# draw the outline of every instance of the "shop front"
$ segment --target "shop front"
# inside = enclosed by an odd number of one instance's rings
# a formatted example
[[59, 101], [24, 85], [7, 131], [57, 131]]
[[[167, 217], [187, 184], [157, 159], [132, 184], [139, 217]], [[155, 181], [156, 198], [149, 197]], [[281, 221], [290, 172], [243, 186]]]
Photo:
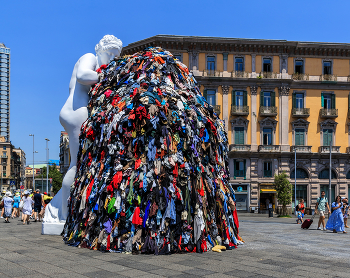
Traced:
[[274, 184], [270, 183], [272, 184], [260, 184], [259, 187], [260, 188], [259, 193], [260, 193], [259, 200], [259, 212], [262, 213], [268, 213], [269, 208], [271, 208], [275, 211], [277, 204], [277, 193], [274, 187]]
[[249, 196], [250, 189], [250, 185], [248, 184], [231, 184], [232, 187], [235, 191], [236, 202], [236, 206], [237, 210], [243, 211], [247, 211], [250, 203]]

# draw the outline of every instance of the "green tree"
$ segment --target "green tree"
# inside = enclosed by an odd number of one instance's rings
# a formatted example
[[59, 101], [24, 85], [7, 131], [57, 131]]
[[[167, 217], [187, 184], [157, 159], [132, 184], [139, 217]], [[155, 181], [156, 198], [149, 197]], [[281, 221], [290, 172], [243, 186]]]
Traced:
[[[52, 190], [55, 194], [59, 191], [62, 186], [63, 177], [59, 170], [56, 168], [56, 164], [52, 164], [54, 165], [49, 165], [49, 173], [48, 177], [51, 178], [52, 178]], [[47, 167], [43, 167], [42, 170], [42, 174], [38, 176], [40, 177], [38, 178], [46, 178], [47, 172]]]
[[289, 182], [287, 174], [284, 172], [280, 173], [282, 174], [276, 175], [275, 176], [274, 181], [274, 185], [277, 192], [277, 198], [279, 203], [282, 204], [282, 216], [283, 216], [287, 215], [286, 208], [287, 205], [291, 204], [292, 190], [292, 184]]

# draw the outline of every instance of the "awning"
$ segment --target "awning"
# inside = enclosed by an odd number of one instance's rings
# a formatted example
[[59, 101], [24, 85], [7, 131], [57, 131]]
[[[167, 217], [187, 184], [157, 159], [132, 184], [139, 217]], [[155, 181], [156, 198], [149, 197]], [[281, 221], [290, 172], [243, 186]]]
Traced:
[[278, 192], [274, 189], [261, 189], [260, 192], [263, 193], [276, 193]]

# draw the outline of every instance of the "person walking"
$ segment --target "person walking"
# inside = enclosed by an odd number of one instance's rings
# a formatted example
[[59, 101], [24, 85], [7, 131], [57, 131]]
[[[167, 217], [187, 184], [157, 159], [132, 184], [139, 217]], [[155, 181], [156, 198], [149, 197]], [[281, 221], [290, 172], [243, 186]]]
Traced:
[[333, 233], [341, 232], [346, 233], [344, 224], [343, 213], [342, 214], [343, 203], [340, 196], [338, 196], [335, 198], [335, 202], [332, 203], [332, 209], [333, 211], [327, 222], [326, 229], [332, 231], [333, 231]]
[[349, 199], [345, 198], [341, 201], [343, 201], [343, 215], [345, 228], [350, 228], [347, 225], [348, 216], [348, 212], [349, 208], [348, 200]]
[[4, 207], [4, 213], [5, 223], [10, 223], [9, 220], [9, 219], [11, 216], [12, 211], [12, 207], [13, 199], [10, 197], [12, 196], [11, 192], [8, 191], [3, 199]]
[[321, 230], [320, 226], [323, 225], [323, 229], [324, 231], [326, 230], [325, 219], [325, 213], [326, 207], [328, 210], [329, 215], [331, 213], [330, 210], [328, 202], [328, 198], [325, 197], [325, 191], [321, 191], [321, 197], [318, 198], [316, 203], [315, 212], [316, 215], [319, 210], [319, 212], [320, 216], [317, 230]]
[[303, 219], [305, 210], [304, 200], [302, 199], [300, 199], [299, 203], [296, 208], [297, 208], [297, 218], [296, 222], [298, 225], [300, 220], [301, 224], [303, 223]]
[[36, 192], [36, 194], [34, 194], [34, 220], [35, 218], [34, 222], [41, 221], [41, 217], [40, 213], [44, 202], [43, 203], [43, 198], [41, 194], [39, 189], [37, 189]]
[[17, 217], [19, 217], [19, 204], [21, 199], [20, 196], [19, 192], [16, 192], [15, 195], [16, 196], [12, 199], [14, 200], [13, 207], [12, 218]]
[[29, 198], [29, 192], [27, 191], [24, 192], [23, 200], [24, 204], [22, 210], [22, 215], [24, 215], [23, 220], [23, 225], [27, 224], [26, 223], [26, 221], [29, 226], [29, 218], [32, 213], [32, 207], [34, 203], [34, 202], [30, 196]]

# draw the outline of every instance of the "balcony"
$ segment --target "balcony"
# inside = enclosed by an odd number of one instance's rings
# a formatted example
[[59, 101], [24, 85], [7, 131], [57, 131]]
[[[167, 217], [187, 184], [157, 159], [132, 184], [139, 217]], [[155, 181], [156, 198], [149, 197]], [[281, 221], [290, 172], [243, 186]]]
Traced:
[[2, 155], [1, 158], [8, 158], [8, 156], [6, 155]]
[[320, 117], [323, 118], [334, 118], [338, 117], [338, 109], [331, 109], [321, 108], [320, 111]]
[[309, 117], [310, 115], [310, 108], [294, 108], [293, 107], [292, 112], [293, 117]]
[[229, 151], [236, 152], [250, 152], [251, 150], [251, 145], [245, 145], [231, 144], [229, 147]]
[[299, 146], [291, 146], [291, 150], [290, 151], [294, 153], [296, 149], [297, 154], [298, 153], [311, 153], [311, 150], [312, 146], [301, 146], [297, 145]]
[[219, 115], [220, 115], [221, 111], [221, 106], [219, 105], [213, 105], [214, 112]]
[[263, 173], [263, 177], [272, 177], [272, 170], [264, 170]]
[[329, 74], [323, 74], [325, 75], [320, 75], [320, 81], [323, 82], [337, 82], [337, 75]]
[[297, 81], [305, 81], [309, 80], [309, 74], [299, 73], [293, 73], [292, 76], [292, 80]]
[[249, 73], [242, 71], [232, 71], [231, 74], [231, 78], [249, 78]]
[[202, 72], [202, 76], [205, 77], [222, 77], [222, 72], [215, 70], [205, 70]]
[[260, 116], [277, 116], [277, 107], [273, 106], [260, 106], [260, 110], [259, 112]]
[[249, 115], [249, 106], [241, 106], [231, 105], [231, 114], [234, 115]]
[[[330, 151], [330, 146], [320, 146], [319, 149], [319, 153], [329, 153]], [[332, 153], [340, 153], [340, 146], [332, 146]]]
[[280, 152], [281, 150], [281, 146], [279, 145], [259, 145], [258, 147], [258, 151], [261, 152], [269, 152], [267, 153], [276, 152]]
[[259, 78], [270, 79], [275, 79], [279, 78], [278, 74], [277, 73], [269, 72], [261, 72], [258, 78], [261, 77]]

